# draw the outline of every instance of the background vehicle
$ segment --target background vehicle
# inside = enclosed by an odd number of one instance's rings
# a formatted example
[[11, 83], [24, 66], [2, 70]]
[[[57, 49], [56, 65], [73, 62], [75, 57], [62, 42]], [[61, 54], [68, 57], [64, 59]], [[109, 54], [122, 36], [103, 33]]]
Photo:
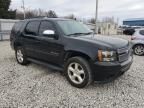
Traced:
[[133, 35], [134, 34], [136, 29], [139, 29], [143, 27], [139, 26], [121, 26], [120, 28], [124, 29], [123, 30], [123, 34], [128, 35]]
[[144, 28], [142, 29], [137, 29], [135, 33], [133, 34], [131, 38], [132, 42], [132, 46], [134, 51], [134, 54], [141, 56], [144, 55]]
[[72, 20], [55, 18], [45, 18], [43, 19], [35, 19], [27, 20], [17, 23], [13, 28], [11, 34], [11, 39], [10, 37], [12, 47], [15, 51], [16, 58], [18, 63], [24, 65], [28, 64], [29, 61], [45, 65], [49, 67], [57, 70], [64, 71], [67, 79], [70, 83], [72, 85], [79, 88], [82, 88], [88, 85], [94, 81], [108, 81], [113, 80], [121, 75], [129, 69], [132, 63], [133, 58], [131, 48], [129, 42], [125, 40], [109, 37], [95, 36], [87, 27], [80, 23]]
[[133, 28], [127, 28], [123, 30], [123, 34], [128, 35], [133, 35], [133, 34], [135, 31], [135, 29]]

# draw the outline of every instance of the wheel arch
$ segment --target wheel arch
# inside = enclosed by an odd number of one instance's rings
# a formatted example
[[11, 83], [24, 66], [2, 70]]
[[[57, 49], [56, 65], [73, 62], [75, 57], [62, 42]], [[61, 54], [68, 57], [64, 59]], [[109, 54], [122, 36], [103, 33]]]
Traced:
[[92, 59], [90, 56], [82, 52], [76, 51], [69, 50], [71, 51], [66, 51], [65, 58], [64, 56], [64, 61], [66, 61], [70, 58], [75, 57], [77, 56], [82, 57], [89, 61], [90, 60]]
[[18, 47], [22, 46], [22, 44], [18, 42], [14, 42], [14, 49], [16, 49]]
[[135, 46], [140, 45], [144, 46], [144, 43], [136, 43], [138, 44], [134, 44], [132, 47], [133, 50], [135, 47]]

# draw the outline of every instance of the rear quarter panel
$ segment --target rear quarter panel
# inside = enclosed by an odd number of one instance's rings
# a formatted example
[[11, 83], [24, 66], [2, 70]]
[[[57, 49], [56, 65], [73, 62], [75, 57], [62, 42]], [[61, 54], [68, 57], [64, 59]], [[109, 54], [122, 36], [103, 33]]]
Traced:
[[140, 44], [144, 45], [144, 40], [132, 40], [131, 43], [132, 47], [134, 47], [136, 45]]

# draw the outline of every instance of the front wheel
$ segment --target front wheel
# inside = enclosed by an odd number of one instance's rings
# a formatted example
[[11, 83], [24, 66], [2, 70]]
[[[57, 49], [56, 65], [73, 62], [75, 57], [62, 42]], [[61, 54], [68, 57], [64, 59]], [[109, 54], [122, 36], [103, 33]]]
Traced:
[[72, 57], [74, 58], [70, 58], [67, 62], [65, 66], [65, 73], [68, 80], [72, 86], [79, 88], [83, 88], [89, 85], [92, 81], [92, 77], [91, 73], [92, 74], [88, 61], [81, 57]]

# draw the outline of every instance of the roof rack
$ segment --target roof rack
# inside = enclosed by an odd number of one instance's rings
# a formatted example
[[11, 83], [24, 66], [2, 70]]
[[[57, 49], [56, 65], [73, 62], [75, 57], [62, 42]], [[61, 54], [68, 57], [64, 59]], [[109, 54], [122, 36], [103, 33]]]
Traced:
[[57, 18], [59, 17], [54, 17], [42, 16], [35, 16], [37, 17], [27, 18], [25, 19], [34, 19], [45, 18], [43, 19], [50, 18]]

